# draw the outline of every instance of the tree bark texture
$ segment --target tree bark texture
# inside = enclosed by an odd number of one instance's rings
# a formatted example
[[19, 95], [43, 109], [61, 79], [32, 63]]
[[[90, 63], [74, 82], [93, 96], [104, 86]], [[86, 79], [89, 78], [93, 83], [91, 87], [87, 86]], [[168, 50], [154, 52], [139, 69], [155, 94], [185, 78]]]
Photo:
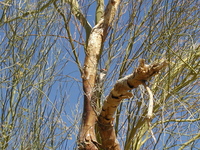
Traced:
[[117, 140], [113, 126], [114, 115], [116, 111], [118, 106], [123, 99], [130, 98], [133, 96], [131, 92], [127, 92], [135, 88], [137, 88], [140, 84], [144, 84], [145, 82], [146, 81], [156, 74], [164, 67], [168, 64], [167, 63], [166, 61], [161, 62], [163, 63], [158, 63], [150, 65], [148, 65], [144, 63], [144, 59], [142, 59], [139, 66], [132, 74], [128, 75], [121, 79], [117, 81], [117, 82], [104, 102], [101, 113], [100, 114], [98, 118], [99, 131], [102, 139], [102, 145], [104, 149], [109, 150], [120, 150], [119, 144]]
[[82, 76], [83, 81], [84, 99], [84, 106], [82, 120], [81, 126], [78, 139], [78, 143], [79, 149], [90, 150], [97, 150], [99, 145], [96, 139], [95, 131], [94, 129], [97, 118], [96, 114], [91, 105], [91, 100], [93, 92], [94, 92], [96, 75], [97, 71], [97, 66], [99, 58], [101, 53], [101, 49], [103, 41], [106, 39], [108, 27], [110, 26], [114, 18], [117, 8], [119, 4], [119, 0], [110, 0], [106, 8], [104, 16], [97, 24], [92, 30], [89, 37], [87, 47], [85, 51], [86, 56], [85, 57], [84, 66]]

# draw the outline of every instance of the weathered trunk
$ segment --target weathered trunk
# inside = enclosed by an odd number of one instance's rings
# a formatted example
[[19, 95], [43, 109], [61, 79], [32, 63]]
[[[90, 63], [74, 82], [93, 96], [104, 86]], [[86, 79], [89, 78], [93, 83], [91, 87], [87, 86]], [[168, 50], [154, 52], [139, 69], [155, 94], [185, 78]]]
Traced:
[[91, 100], [95, 83], [97, 66], [97, 63], [100, 51], [101, 45], [101, 35], [97, 33], [95, 28], [94, 27], [90, 36], [88, 46], [86, 51], [85, 64], [83, 69], [83, 73], [82, 77], [83, 81], [84, 99], [84, 106], [82, 120], [81, 127], [79, 135], [79, 149], [89, 149], [93, 150], [97, 149], [95, 143], [97, 143], [96, 138], [95, 131], [94, 133], [94, 128], [96, 121], [96, 115], [91, 105]]
[[97, 150], [99, 145], [96, 139], [95, 131], [94, 128], [97, 118], [97, 117], [93, 108], [91, 105], [92, 97], [94, 90], [97, 68], [98, 61], [101, 53], [101, 48], [102, 44], [106, 38], [107, 34], [107, 30], [113, 20], [116, 11], [119, 3], [119, 0], [110, 0], [106, 8], [104, 16], [92, 30], [88, 40], [88, 44], [85, 53], [86, 54], [85, 59], [82, 77], [83, 81], [84, 99], [84, 106], [82, 120], [81, 126], [78, 139], [78, 143], [79, 149], [90, 150]]

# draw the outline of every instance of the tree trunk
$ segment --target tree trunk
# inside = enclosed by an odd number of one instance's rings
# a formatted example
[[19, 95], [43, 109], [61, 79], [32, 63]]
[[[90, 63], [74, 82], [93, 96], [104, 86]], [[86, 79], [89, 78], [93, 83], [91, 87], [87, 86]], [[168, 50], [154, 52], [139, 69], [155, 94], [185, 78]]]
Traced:
[[113, 20], [116, 11], [119, 3], [119, 0], [110, 0], [106, 8], [104, 16], [92, 30], [90, 35], [88, 41], [87, 47], [85, 53], [86, 54], [85, 59], [82, 77], [83, 81], [84, 99], [84, 106], [82, 120], [81, 126], [78, 139], [78, 143], [79, 149], [90, 150], [97, 150], [99, 145], [96, 139], [95, 131], [94, 128], [97, 118], [97, 117], [93, 108], [91, 105], [92, 97], [94, 90], [97, 68], [98, 61], [101, 53], [101, 48], [102, 44], [106, 38], [108, 30], [108, 28]]

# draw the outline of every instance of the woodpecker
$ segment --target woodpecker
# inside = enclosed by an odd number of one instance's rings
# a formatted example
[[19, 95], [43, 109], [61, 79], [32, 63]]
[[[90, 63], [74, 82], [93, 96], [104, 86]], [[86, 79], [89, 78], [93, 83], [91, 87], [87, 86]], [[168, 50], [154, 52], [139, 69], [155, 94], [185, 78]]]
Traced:
[[98, 81], [99, 84], [102, 85], [105, 79], [107, 71], [106, 69], [101, 69], [99, 74]]
[[96, 85], [95, 88], [96, 94], [94, 95], [100, 95], [96, 93], [101, 93], [102, 92], [103, 84], [104, 84], [107, 71], [106, 69], [102, 69], [98, 71], [100, 72], [97, 74], [96, 82], [95, 85]]
[[106, 69], [101, 69], [100, 71], [99, 69], [97, 76], [95, 86], [94, 91], [91, 102], [91, 106], [92, 106], [96, 114], [99, 114], [102, 101], [101, 103], [101, 100], [103, 88], [103, 84], [104, 84], [107, 71]]

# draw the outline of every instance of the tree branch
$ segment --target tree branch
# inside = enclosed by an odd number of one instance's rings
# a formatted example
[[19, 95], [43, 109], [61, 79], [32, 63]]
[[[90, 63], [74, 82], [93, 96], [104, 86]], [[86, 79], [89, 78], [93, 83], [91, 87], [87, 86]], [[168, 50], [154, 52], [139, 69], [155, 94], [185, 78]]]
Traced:
[[65, 28], [67, 32], [69, 41], [70, 45], [71, 43], [72, 50], [74, 57], [79, 69], [79, 70], [82, 75], [82, 69], [81, 64], [79, 60], [79, 58], [77, 54], [75, 49], [76, 49], [73, 42], [74, 41], [71, 35], [70, 31], [69, 27], [70, 29], [68, 22], [69, 24], [69, 20], [65, 17], [64, 13], [60, 10], [55, 1], [53, 4], [56, 9], [58, 12], [62, 17], [65, 23]]
[[96, 21], [95, 19], [96, 24], [100, 21], [103, 16], [104, 10], [104, 0], [96, 0], [97, 4], [96, 12], [95, 16], [96, 14], [96, 19], [95, 17]]
[[[145, 82], [146, 81], [156, 74], [163, 68], [167, 65], [167, 64], [166, 60], [161, 63], [159, 63], [148, 65], [144, 63], [144, 59], [142, 59], [141, 58], [139, 67], [131, 74], [126, 76], [122, 79], [118, 80], [114, 87], [109, 94], [104, 102], [100, 115], [98, 118], [100, 130], [100, 133], [103, 138], [102, 139], [102, 145], [107, 145], [104, 147], [109, 148], [113, 147], [117, 145], [115, 133], [113, 126], [114, 115], [116, 111], [118, 106], [122, 100], [127, 98], [131, 98], [133, 95], [132, 93], [128, 91], [134, 88], [137, 88], [140, 84], [144, 84]], [[113, 137], [111, 138], [107, 139], [109, 138], [108, 137]]]
[[53, 3], [58, 0], [49, 0], [47, 3], [37, 10], [28, 11], [24, 13], [20, 16], [6, 20], [0, 24], [0, 26], [5, 23], [8, 23], [18, 19], [24, 19], [22, 18], [26, 17], [31, 14], [35, 14], [41, 12], [48, 7]]
[[196, 140], [198, 140], [200, 137], [200, 133], [198, 134], [189, 140], [180, 147], [179, 150], [182, 150], [188, 145]]
[[89, 38], [92, 28], [91, 26], [85, 17], [82, 13], [81, 11], [77, 0], [66, 0], [66, 1], [71, 7], [71, 11], [76, 18], [80, 21], [81, 25], [85, 28], [86, 34], [86, 40], [89, 39]]

